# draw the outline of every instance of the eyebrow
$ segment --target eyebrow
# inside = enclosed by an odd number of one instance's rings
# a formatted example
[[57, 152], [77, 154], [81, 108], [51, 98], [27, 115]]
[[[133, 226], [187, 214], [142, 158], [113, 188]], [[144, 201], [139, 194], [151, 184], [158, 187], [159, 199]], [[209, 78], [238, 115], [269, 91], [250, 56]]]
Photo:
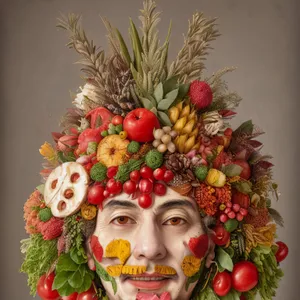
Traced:
[[111, 200], [109, 203], [104, 206], [103, 210], [107, 208], [118, 207], [135, 208], [137, 208], [137, 205], [131, 202], [122, 200]]
[[173, 201], [166, 202], [161, 205], [157, 207], [157, 210], [161, 210], [168, 209], [180, 206], [181, 207], [186, 207], [190, 208], [194, 210], [195, 209], [193, 205], [189, 201], [185, 200], [171, 200]]

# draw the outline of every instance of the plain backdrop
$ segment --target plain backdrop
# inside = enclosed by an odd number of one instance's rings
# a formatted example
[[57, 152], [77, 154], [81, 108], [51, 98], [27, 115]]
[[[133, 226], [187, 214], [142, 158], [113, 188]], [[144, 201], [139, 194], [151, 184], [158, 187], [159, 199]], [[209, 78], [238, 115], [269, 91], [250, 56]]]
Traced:
[[[23, 219], [23, 205], [29, 195], [40, 182], [39, 173], [42, 161], [37, 149], [46, 141], [51, 141], [50, 132], [59, 130], [58, 123], [60, 118], [71, 105], [70, 91], [75, 92], [82, 83], [79, 65], [72, 64], [79, 58], [74, 51], [66, 48], [67, 37], [65, 32], [56, 30], [56, 19], [61, 13], [71, 13], [82, 14], [84, 26], [89, 37], [95, 40], [96, 44], [106, 49], [105, 31], [98, 14], [105, 16], [126, 35], [129, 15], [137, 22], [138, 10], [142, 5], [142, 0], [2, 0], [0, 6], [1, 15], [0, 22], [1, 45], [0, 50], [1, 98], [1, 196], [0, 209], [1, 231], [1, 283], [0, 300], [32, 300], [26, 283], [26, 275], [18, 273], [22, 260], [19, 248], [19, 241], [26, 237]], [[299, 82], [298, 77], [299, 29], [299, 6], [296, 0], [193, 0], [159, 0], [159, 7], [163, 12], [163, 19], [160, 25], [162, 41], [166, 34], [169, 20], [173, 19], [173, 29], [170, 50], [170, 59], [173, 59], [182, 45], [183, 35], [187, 30], [187, 21], [195, 10], [203, 11], [207, 16], [218, 17], [218, 23], [222, 36], [213, 44], [214, 48], [207, 60], [207, 75], [226, 66], [237, 66], [239, 70], [227, 76], [228, 85], [243, 97], [243, 101], [233, 122], [234, 128], [243, 121], [250, 119], [267, 133], [259, 139], [265, 144], [263, 151], [274, 156], [274, 177], [280, 186], [281, 198], [279, 202], [274, 202], [272, 206], [280, 211], [285, 220], [285, 228], [278, 229], [278, 239], [283, 240], [289, 245], [290, 251], [289, 257], [282, 265], [285, 275], [280, 284], [276, 299], [299, 300], [299, 285], [299, 241], [298, 217], [299, 159]]]

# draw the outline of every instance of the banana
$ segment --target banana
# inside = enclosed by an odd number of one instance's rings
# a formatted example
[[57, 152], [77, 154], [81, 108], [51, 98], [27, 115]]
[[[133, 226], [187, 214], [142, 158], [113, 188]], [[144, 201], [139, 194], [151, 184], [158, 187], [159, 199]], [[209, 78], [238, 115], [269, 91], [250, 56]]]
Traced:
[[181, 132], [183, 134], [190, 134], [193, 130], [195, 124], [195, 120], [193, 119], [189, 121], [188, 122], [184, 127]]
[[183, 129], [187, 122], [187, 118], [186, 116], [181, 118], [175, 123], [175, 124], [173, 128], [173, 130], [178, 131], [176, 132], [180, 133], [182, 129]]
[[193, 147], [195, 144], [195, 136], [190, 137], [187, 141], [186, 141], [184, 149], [184, 153], [188, 153]]
[[185, 107], [181, 110], [180, 117], [180, 118], [186, 116], [188, 117], [190, 113], [190, 105], [188, 105], [184, 106]]
[[169, 117], [172, 124], [175, 124], [177, 121], [179, 117], [180, 113], [180, 111], [178, 107], [174, 106], [175, 107], [171, 107], [168, 112], [169, 112]]
[[179, 152], [182, 153], [184, 153], [185, 144], [188, 138], [188, 134], [183, 134], [185, 135], [181, 135], [176, 138], [175, 143]]

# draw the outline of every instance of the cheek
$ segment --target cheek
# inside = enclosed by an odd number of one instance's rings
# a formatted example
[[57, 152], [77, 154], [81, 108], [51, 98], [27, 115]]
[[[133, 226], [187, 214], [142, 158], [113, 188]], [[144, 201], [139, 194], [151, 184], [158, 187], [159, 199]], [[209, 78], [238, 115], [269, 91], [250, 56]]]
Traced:
[[207, 234], [203, 234], [198, 237], [194, 238], [190, 238], [189, 243], [188, 241], [188, 246], [190, 250], [194, 255], [196, 257], [200, 259], [204, 257], [208, 250], [209, 244], [209, 239]]
[[95, 258], [98, 262], [101, 262], [103, 257], [103, 249], [99, 241], [98, 237], [95, 235], [93, 235], [90, 242], [91, 250]]

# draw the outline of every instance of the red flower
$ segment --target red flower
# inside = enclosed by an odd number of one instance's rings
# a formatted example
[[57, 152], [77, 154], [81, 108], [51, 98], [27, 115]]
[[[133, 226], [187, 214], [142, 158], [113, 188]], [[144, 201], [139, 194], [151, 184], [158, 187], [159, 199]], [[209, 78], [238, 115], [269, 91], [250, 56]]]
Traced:
[[40, 222], [38, 225], [38, 229], [43, 236], [43, 239], [46, 240], [50, 240], [54, 239], [58, 237], [62, 234], [64, 221], [61, 219], [54, 217], [52, 217], [49, 221], [45, 222]]

